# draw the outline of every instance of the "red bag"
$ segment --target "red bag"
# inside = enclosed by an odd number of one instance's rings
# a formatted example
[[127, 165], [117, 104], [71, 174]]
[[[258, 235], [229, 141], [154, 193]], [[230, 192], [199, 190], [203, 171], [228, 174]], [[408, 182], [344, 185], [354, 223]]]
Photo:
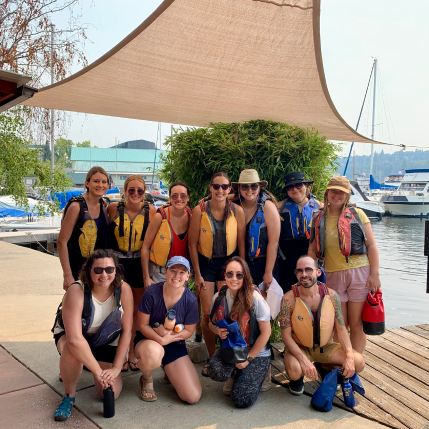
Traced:
[[375, 294], [369, 291], [365, 304], [362, 316], [363, 328], [365, 334], [370, 335], [382, 335], [385, 331], [385, 317], [384, 306], [382, 298], [382, 293], [381, 289], [378, 289]]

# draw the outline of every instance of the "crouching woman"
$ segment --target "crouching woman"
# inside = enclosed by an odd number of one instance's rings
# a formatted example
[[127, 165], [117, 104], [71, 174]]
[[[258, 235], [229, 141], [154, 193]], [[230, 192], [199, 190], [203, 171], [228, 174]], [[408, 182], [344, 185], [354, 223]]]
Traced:
[[199, 312], [196, 298], [193, 294], [185, 285], [189, 278], [190, 268], [189, 261], [181, 256], [174, 256], [167, 262], [165, 273], [166, 281], [153, 284], [146, 290], [138, 307], [138, 321], [140, 331], [136, 331], [135, 344], [135, 355], [138, 360], [137, 364], [143, 374], [140, 379], [140, 398], [146, 402], [152, 402], [158, 399], [153, 387], [152, 372], [162, 365], [166, 376], [172, 384], [181, 400], [190, 404], [198, 402], [202, 393], [202, 388], [196, 370], [188, 355], [185, 340], [191, 337], [199, 320]]
[[217, 322], [221, 319], [225, 319], [228, 324], [237, 321], [241, 332], [249, 348], [246, 360], [240, 363], [226, 363], [222, 356], [222, 348], [217, 350], [208, 363], [208, 375], [213, 381], [226, 382], [222, 390], [226, 395], [230, 395], [235, 406], [239, 408], [246, 408], [254, 404], [258, 397], [265, 377], [270, 367], [271, 354], [268, 344], [271, 332], [269, 307], [257, 288], [252, 283], [252, 279], [247, 263], [239, 257], [234, 257], [228, 260], [224, 268], [224, 276], [226, 283], [213, 298], [210, 319], [209, 328], [223, 340], [229, 335], [227, 329], [218, 327]]
[[62, 401], [55, 411], [54, 417], [55, 421], [64, 421], [68, 419], [75, 401], [76, 387], [84, 365], [93, 374], [96, 390], [101, 399], [103, 395], [103, 390], [111, 386], [116, 399], [120, 394], [122, 386], [121, 368], [126, 355], [131, 336], [133, 309], [133, 299], [131, 290], [128, 284], [122, 281], [123, 272], [117, 256], [110, 250], [100, 249], [90, 255], [84, 264], [79, 275], [79, 281], [70, 285], [63, 299], [61, 314], [57, 313], [57, 318], [53, 329], [55, 342], [60, 355], [60, 369], [65, 391]]

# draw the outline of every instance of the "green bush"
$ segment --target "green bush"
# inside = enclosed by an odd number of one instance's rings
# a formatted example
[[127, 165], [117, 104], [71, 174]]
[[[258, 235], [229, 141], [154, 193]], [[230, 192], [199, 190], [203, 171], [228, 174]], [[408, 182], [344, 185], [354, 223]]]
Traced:
[[283, 178], [285, 173], [299, 170], [304, 172], [308, 178], [315, 181], [312, 191], [321, 199], [327, 183], [337, 169], [337, 153], [339, 146], [318, 135], [317, 131], [287, 125], [283, 123], [261, 120], [253, 120], [241, 123], [214, 123], [208, 128], [175, 129], [173, 135], [165, 140], [168, 151], [162, 158], [164, 164], [160, 172], [162, 181], [168, 184], [178, 180], [186, 182], [191, 189], [191, 206], [195, 206], [199, 199], [207, 194], [209, 181], [214, 172], [223, 171], [228, 173], [232, 181], [237, 181], [242, 169], [253, 168], [257, 170], [261, 179], [269, 182], [268, 188], [280, 201], [285, 197], [280, 192], [283, 187]]

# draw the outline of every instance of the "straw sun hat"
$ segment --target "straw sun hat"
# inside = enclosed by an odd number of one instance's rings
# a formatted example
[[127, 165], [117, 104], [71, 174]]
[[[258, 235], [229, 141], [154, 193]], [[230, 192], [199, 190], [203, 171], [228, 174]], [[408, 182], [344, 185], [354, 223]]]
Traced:
[[251, 184], [256, 183], [261, 187], [265, 187], [269, 184], [268, 183], [267, 181], [261, 181], [259, 177], [258, 172], [254, 169], [248, 169], [241, 171], [238, 182], [232, 182], [232, 186], [237, 186], [243, 184]]

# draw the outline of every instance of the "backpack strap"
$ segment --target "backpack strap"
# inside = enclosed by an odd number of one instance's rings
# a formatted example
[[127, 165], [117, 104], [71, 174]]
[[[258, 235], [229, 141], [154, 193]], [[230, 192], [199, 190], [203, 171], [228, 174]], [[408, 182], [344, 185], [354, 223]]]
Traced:
[[92, 295], [90, 290], [88, 289], [89, 290], [84, 290], [84, 298], [83, 317], [90, 317], [91, 313], [91, 307]]
[[116, 304], [116, 308], [119, 308], [121, 305], [120, 301], [121, 299], [121, 287], [114, 289], [113, 293], [115, 300]]
[[349, 207], [348, 207], [351, 212], [357, 221], [363, 233], [364, 239], [365, 242], [367, 240], [363, 225], [359, 215], [358, 214], [355, 208], [356, 207], [351, 206]]
[[147, 230], [149, 223], [149, 203], [146, 201], [145, 200], [143, 205], [144, 211], [144, 221], [143, 228], [141, 236], [141, 241], [144, 241], [145, 234]]
[[210, 313], [210, 320], [211, 322], [213, 318], [219, 305], [220, 305], [221, 300], [226, 296], [226, 292], [228, 288], [226, 285], [223, 285], [220, 289], [218, 293], [218, 296], [215, 301], [213, 305], [212, 309]]
[[124, 237], [124, 219], [125, 205], [123, 201], [120, 201], [117, 206], [119, 213], [119, 237]]

